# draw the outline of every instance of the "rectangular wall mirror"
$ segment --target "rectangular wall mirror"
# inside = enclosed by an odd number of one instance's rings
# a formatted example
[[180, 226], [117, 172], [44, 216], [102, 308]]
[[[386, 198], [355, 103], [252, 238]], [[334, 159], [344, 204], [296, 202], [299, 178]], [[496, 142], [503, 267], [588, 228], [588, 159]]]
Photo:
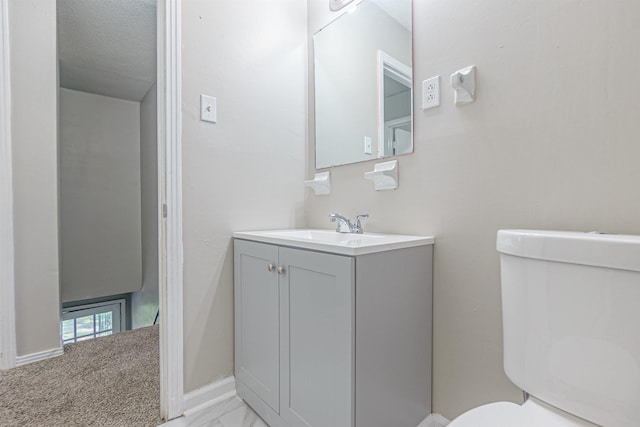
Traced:
[[314, 34], [315, 141], [316, 165], [317, 169], [409, 153], [413, 151], [412, 51], [411, 0], [362, 0], [357, 6]]

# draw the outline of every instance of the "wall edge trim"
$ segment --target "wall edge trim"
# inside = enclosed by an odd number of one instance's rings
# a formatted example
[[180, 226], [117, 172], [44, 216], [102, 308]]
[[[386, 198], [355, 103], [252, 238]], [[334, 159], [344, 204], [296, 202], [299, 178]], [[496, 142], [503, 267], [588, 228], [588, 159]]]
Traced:
[[158, 215], [159, 279], [160, 345], [160, 405], [161, 417], [166, 421], [183, 415], [184, 390], [183, 266], [182, 207], [181, 86], [181, 0], [160, 0], [157, 7], [157, 50], [158, 60], [157, 64], [158, 166]]
[[64, 354], [63, 347], [60, 347], [51, 349], [16, 357], [16, 367], [25, 365], [33, 363], [60, 356]]
[[0, 0], [0, 93], [5, 94], [0, 101], [0, 370], [9, 369], [16, 366], [17, 349], [16, 337], [15, 298], [15, 263], [14, 240], [13, 195], [12, 145], [11, 124], [11, 93], [10, 70], [10, 44], [9, 31], [8, 0]]

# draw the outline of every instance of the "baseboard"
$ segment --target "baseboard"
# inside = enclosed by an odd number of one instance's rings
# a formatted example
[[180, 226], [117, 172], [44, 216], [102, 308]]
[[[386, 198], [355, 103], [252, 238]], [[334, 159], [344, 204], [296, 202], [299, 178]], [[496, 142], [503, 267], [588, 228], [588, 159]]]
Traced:
[[[236, 396], [236, 384], [234, 376], [230, 376], [188, 393], [184, 397], [184, 417], [179, 418], [169, 422], [165, 426], [180, 427], [192, 425], [186, 420], [190, 417], [196, 418], [207, 416], [206, 412], [216, 411], [216, 405], [225, 406], [229, 403], [224, 401]], [[432, 413], [416, 427], [445, 427], [451, 422], [441, 415], [436, 413]]]
[[60, 356], [65, 352], [61, 346], [60, 348], [56, 348], [39, 352], [16, 357], [16, 366], [21, 366], [55, 357]]
[[420, 423], [418, 427], [445, 427], [451, 422], [445, 418], [441, 415], [437, 413], [432, 413], [422, 422]]
[[236, 388], [234, 375], [220, 380], [188, 393], [184, 397], [184, 402], [183, 406], [185, 416], [194, 413], [199, 412], [208, 407], [213, 406], [236, 395]]

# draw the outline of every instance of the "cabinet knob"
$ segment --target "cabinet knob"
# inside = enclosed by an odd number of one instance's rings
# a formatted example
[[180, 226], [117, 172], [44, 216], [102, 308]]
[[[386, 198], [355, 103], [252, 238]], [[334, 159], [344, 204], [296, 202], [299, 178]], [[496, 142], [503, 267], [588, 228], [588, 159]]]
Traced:
[[277, 269], [278, 274], [281, 275], [285, 273], [285, 271], [284, 267], [280, 266]]
[[275, 267], [274, 265], [270, 263], [267, 268], [269, 272], [272, 272], [273, 271]]

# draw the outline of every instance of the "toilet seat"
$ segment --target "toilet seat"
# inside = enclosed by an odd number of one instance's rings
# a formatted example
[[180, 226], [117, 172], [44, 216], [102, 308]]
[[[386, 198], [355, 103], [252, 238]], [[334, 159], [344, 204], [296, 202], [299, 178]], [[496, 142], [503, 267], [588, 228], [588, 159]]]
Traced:
[[511, 402], [498, 402], [484, 405], [473, 409], [461, 415], [450, 423], [447, 427], [596, 427], [596, 425], [548, 405], [534, 398], [530, 397], [522, 406]]

